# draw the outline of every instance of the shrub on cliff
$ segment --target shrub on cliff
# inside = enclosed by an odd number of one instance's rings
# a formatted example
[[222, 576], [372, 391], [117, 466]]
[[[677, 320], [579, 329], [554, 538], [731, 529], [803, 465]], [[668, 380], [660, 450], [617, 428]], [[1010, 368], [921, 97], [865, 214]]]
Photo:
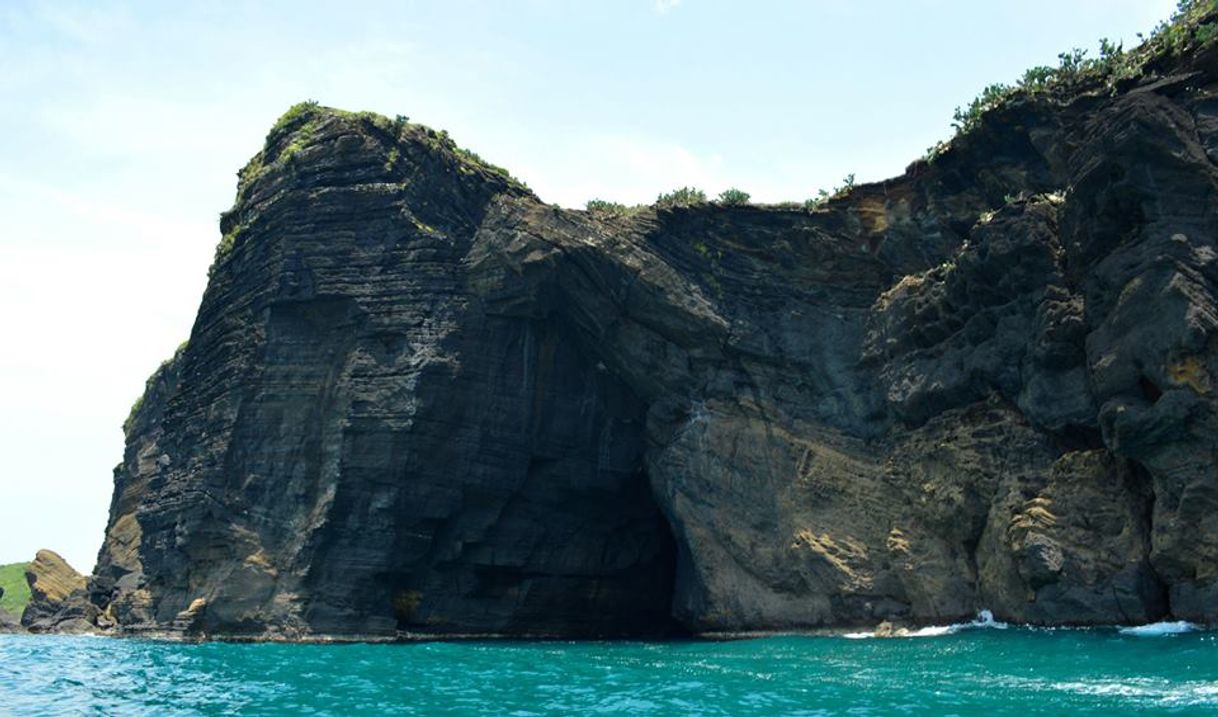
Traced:
[[745, 205], [749, 203], [750, 198], [750, 194], [734, 187], [724, 190], [718, 197], [717, 202], [724, 205]]
[[660, 194], [656, 201], [656, 206], [660, 208], [687, 207], [699, 204], [703, 204], [707, 202], [707, 196], [702, 190], [691, 187], [682, 187], [672, 191], [672, 192]]
[[807, 199], [803, 204], [804, 209], [808, 211], [814, 211], [820, 208], [828, 201], [831, 196], [830, 192], [822, 188], [818, 192], [817, 196]]
[[[1089, 58], [1086, 50], [1076, 48], [1058, 55], [1058, 67], [1040, 66], [1028, 69], [1015, 85], [996, 83], [987, 87], [965, 107], [956, 109], [953, 123], [959, 135], [966, 134], [978, 125], [983, 114], [1020, 94], [1033, 95], [1044, 93], [1073, 94], [1091, 87], [1105, 88], [1114, 92], [1121, 81], [1140, 75], [1149, 62], [1158, 57], [1176, 55], [1191, 47], [1205, 46], [1218, 41], [1218, 22], [1214, 22], [1218, 4], [1214, 0], [1178, 0], [1177, 8], [1170, 18], [1157, 26], [1148, 38], [1139, 33], [1142, 45], [1127, 52], [1121, 44], [1112, 42], [1106, 38], [1100, 40], [1098, 56]], [[941, 151], [942, 143], [928, 150], [927, 159], [932, 161]]]
[[615, 216], [621, 216], [629, 213], [629, 208], [623, 204], [606, 200], [598, 199], [591, 199], [586, 202], [585, 209], [590, 212]]
[[856, 185], [855, 173], [850, 173], [844, 177], [841, 185], [834, 187], [832, 192], [824, 189], [820, 189], [816, 197], [810, 198], [803, 203], [804, 209], [808, 211], [814, 211], [825, 205], [829, 200], [843, 197], [853, 190]]
[[123, 434], [129, 433], [138, 412], [142, 409], [145, 396], [169, 367], [178, 360], [189, 345], [189, 339], [181, 342], [171, 357], [164, 360], [147, 380], [145, 384], [145, 390], [135, 400], [130, 408], [127, 416], [122, 425]]
[[[487, 161], [475, 152], [471, 150], [457, 146], [454, 141], [451, 146], [455, 154], [465, 161], [484, 168], [507, 179], [514, 179], [508, 170], [505, 168]], [[447, 139], [447, 132], [445, 136]]]
[[305, 101], [294, 104], [282, 115], [281, 115], [272, 128], [271, 134], [294, 121], [298, 118], [311, 113], [319, 109], [320, 105], [318, 101], [310, 99]]
[[988, 86], [964, 108], [957, 107], [954, 113], [952, 124], [960, 134], [968, 133], [978, 125], [983, 114], [987, 111], [1001, 104], [1011, 95], [1015, 88], [1001, 83], [996, 83]]

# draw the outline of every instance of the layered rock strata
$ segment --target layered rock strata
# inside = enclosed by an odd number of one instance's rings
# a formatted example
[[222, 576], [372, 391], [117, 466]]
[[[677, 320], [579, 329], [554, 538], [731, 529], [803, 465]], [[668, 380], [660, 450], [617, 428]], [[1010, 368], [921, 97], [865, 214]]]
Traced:
[[1214, 373], [1218, 366], [1218, 89], [1212, 45], [1118, 87], [1061, 98], [1024, 96], [993, 110], [932, 163], [919, 161], [894, 180], [859, 187], [819, 208], [702, 205], [613, 215], [556, 208], [436, 132], [405, 122], [305, 105], [286, 115], [245, 171], [188, 345], [154, 375], [129, 424], [105, 542], [88, 595], [121, 632], [284, 638], [476, 634], [571, 636], [726, 632], [961, 620], [985, 606], [999, 619], [1048, 625], [1218, 619], [1218, 491]]
[[88, 599], [87, 579], [73, 568], [56, 552], [44, 549], [37, 552], [35, 558], [25, 569], [25, 576], [30, 589], [31, 597], [21, 616], [21, 626], [30, 632], [65, 632], [70, 633], [94, 631], [99, 628], [106, 629], [113, 626], [101, 617], [101, 610]]

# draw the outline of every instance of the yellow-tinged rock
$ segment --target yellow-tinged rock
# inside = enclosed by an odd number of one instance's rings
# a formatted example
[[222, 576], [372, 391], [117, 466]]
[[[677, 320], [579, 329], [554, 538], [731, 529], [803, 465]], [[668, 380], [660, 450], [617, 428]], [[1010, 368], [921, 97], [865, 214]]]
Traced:
[[86, 588], [86, 579], [74, 569], [59, 555], [53, 551], [44, 549], [38, 551], [34, 560], [27, 567], [25, 572], [33, 600], [46, 601], [52, 603], [62, 602], [74, 591]]

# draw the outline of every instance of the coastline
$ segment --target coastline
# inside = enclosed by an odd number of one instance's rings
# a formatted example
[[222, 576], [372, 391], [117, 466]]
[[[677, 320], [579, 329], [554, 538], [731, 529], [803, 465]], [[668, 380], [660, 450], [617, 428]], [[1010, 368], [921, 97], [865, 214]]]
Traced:
[[393, 636], [362, 634], [320, 634], [298, 635], [267, 634], [249, 635], [219, 634], [188, 635], [170, 631], [103, 631], [60, 633], [51, 632], [35, 633], [25, 631], [0, 634], [39, 637], [89, 637], [174, 643], [199, 644], [207, 643], [254, 644], [265, 643], [315, 645], [451, 643], [472, 642], [517, 643], [681, 643], [729, 642], [794, 637], [806, 638], [891, 639], [946, 636], [963, 632], [992, 629], [1028, 632], [1107, 631], [1134, 636], [1156, 636], [1198, 632], [1206, 633], [1218, 630], [1218, 626], [1181, 621], [1160, 621], [1136, 624], [1079, 624], [1037, 625], [996, 621], [991, 618], [943, 624], [934, 623], [889, 625], [886, 634], [874, 625], [738, 631], [703, 631], [678, 634], [617, 636], [569, 636], [554, 634], [521, 634], [485, 632], [445, 633], [400, 632]]

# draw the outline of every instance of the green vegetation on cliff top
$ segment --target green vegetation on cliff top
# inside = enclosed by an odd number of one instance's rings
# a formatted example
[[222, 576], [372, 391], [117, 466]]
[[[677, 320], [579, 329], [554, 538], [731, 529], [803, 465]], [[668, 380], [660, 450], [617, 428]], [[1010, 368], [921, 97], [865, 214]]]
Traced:
[[142, 407], [146, 394], [151, 390], [163, 373], [171, 364], [179, 359], [189, 344], [189, 338], [180, 343], [171, 357], [164, 360], [146, 381], [144, 392], [137, 397], [130, 408], [127, 418], [123, 422], [122, 428], [125, 434], [129, 432], [137, 414]]
[[692, 187], [682, 187], [659, 195], [655, 203], [656, 208], [689, 207], [707, 203], [707, 196], [703, 190]]
[[[1020, 97], [1044, 96], [1065, 98], [1094, 90], [1116, 91], [1121, 82], [1142, 75], [1161, 58], [1179, 55], [1190, 49], [1207, 46], [1218, 40], [1218, 0], [1178, 0], [1176, 12], [1152, 31], [1139, 46], [1130, 50], [1101, 38], [1097, 57], [1087, 57], [1087, 51], [1077, 48], [1060, 54], [1058, 67], [1040, 66], [1031, 68], [1014, 84], [996, 83], [988, 86], [966, 106], [957, 108], [952, 122], [956, 130], [954, 139], [968, 134], [979, 126], [983, 115]], [[412, 124], [402, 114], [393, 119], [371, 112], [352, 112], [320, 105], [315, 99], [294, 104], [276, 122], [268, 134], [266, 146], [239, 173], [237, 200], [239, 205], [248, 186], [272, 166], [288, 162], [312, 140], [316, 126], [324, 115], [356, 119], [399, 138], [404, 128], [415, 127], [422, 142], [436, 150], [446, 150], [456, 157], [459, 169], [468, 175], [479, 169], [502, 176], [512, 184], [527, 190], [527, 185], [497, 165], [456, 144], [446, 132]], [[652, 208], [689, 207], [711, 203], [701, 189], [684, 187], [659, 195]], [[823, 190], [803, 203], [785, 202], [774, 206], [785, 209], [816, 211], [830, 200], [847, 196], [855, 185], [853, 173], [834, 191]], [[629, 216], [643, 209], [645, 205], [630, 206], [595, 198], [587, 203], [587, 211], [609, 216]], [[237, 224], [223, 236], [217, 247], [214, 266], [230, 252], [245, 225]], [[734, 188], [723, 192], [714, 203], [732, 206], [749, 204], [749, 194]], [[924, 159], [933, 162], [951, 146], [952, 139], [937, 143], [928, 149]], [[398, 147], [392, 147], [384, 167], [392, 172], [401, 157]], [[267, 155], [278, 135], [288, 133], [273, 157]]]
[[[516, 189], [530, 191], [526, 183], [510, 174], [508, 170], [486, 160], [471, 150], [459, 146], [445, 130], [433, 130], [422, 125], [411, 124], [408, 117], [399, 114], [392, 119], [378, 113], [367, 111], [354, 112], [322, 105], [311, 99], [293, 105], [278, 118], [268, 133], [263, 147], [238, 173], [237, 194], [232, 212], [243, 203], [251, 185], [275, 167], [293, 167], [298, 155], [315, 141], [317, 130], [327, 118], [337, 118], [362, 124], [365, 130], [374, 129], [389, 137], [384, 170], [388, 173], [394, 172], [403, 156], [400, 144], [409, 129], [415, 141], [421, 142], [436, 152], [446, 152], [455, 160], [457, 171], [468, 176], [480, 171], [500, 176]], [[216, 267], [233, 249], [239, 237], [249, 226], [244, 222], [235, 222], [222, 236], [216, 247], [212, 265], [209, 269], [209, 278]]]
[[[988, 86], [966, 106], [957, 108], [952, 119], [956, 137], [967, 135], [979, 126], [983, 115], [1020, 97], [1045, 96], [1066, 99], [1077, 94], [1098, 89], [1114, 92], [1121, 82], [1141, 76], [1159, 59], [1181, 55], [1188, 50], [1208, 46], [1218, 40], [1218, 0], [1178, 0], [1176, 10], [1170, 18], [1157, 26], [1139, 46], [1128, 51], [1105, 38], [1100, 40], [1097, 57], [1088, 57], [1086, 50], [1077, 48], [1059, 54], [1059, 67], [1041, 66], [1030, 68], [1015, 84], [995, 83]], [[854, 175], [850, 173], [842, 185], [830, 191], [823, 189], [802, 204], [780, 203], [779, 208], [814, 211], [823, 207], [830, 200], [844, 197], [855, 187]], [[705, 195], [695, 188], [682, 188], [658, 197], [655, 207], [691, 206], [706, 203]], [[627, 214], [627, 207], [601, 198], [588, 202], [588, 210], [614, 215]], [[720, 204], [739, 205], [748, 203], [748, 195], [728, 189], [719, 199]], [[950, 139], [929, 147], [924, 159], [934, 161], [952, 145]]]
[[24, 572], [29, 563], [15, 563], [0, 566], [0, 587], [5, 592], [0, 599], [0, 608], [16, 617], [20, 617], [31, 596], [29, 587]]
[[[464, 170], [478, 168], [497, 174], [514, 184], [527, 188], [524, 183], [510, 174], [507, 169], [487, 161], [471, 150], [461, 147], [451, 138], [446, 130], [435, 130], [419, 125], [411, 125], [407, 116], [399, 115], [392, 119], [374, 112], [366, 111], [354, 112], [320, 105], [315, 99], [294, 104], [274, 124], [267, 137], [268, 148], [279, 133], [288, 132], [288, 142], [276, 157], [265, 157], [266, 149], [254, 158], [240, 173], [239, 191], [265, 171], [265, 163], [277, 163], [289, 160], [310, 142], [317, 125], [325, 115], [361, 121], [399, 139], [404, 128], [413, 127], [420, 131], [422, 141], [433, 149], [446, 150], [456, 156]], [[397, 147], [391, 147], [385, 169], [391, 169], [401, 157]]]
[[[1160, 24], [1142, 44], [1128, 51], [1105, 38], [1100, 40], [1098, 55], [1090, 58], [1087, 50], [1077, 48], [1059, 54], [1058, 67], [1039, 66], [1028, 69], [1014, 85], [996, 83], [988, 86], [966, 106], [956, 108], [953, 120], [958, 136], [969, 133], [979, 125], [983, 114], [1019, 96], [1057, 96], [1065, 98], [1096, 89], [1114, 92], [1122, 81], [1140, 77], [1157, 59], [1179, 55], [1188, 50], [1206, 46], [1218, 39], [1218, 27], [1212, 14], [1218, 10], [1218, 0], [1178, 0], [1177, 9], [1169, 19]], [[947, 148], [948, 142], [941, 142], [928, 149], [927, 158], [932, 160]]]

